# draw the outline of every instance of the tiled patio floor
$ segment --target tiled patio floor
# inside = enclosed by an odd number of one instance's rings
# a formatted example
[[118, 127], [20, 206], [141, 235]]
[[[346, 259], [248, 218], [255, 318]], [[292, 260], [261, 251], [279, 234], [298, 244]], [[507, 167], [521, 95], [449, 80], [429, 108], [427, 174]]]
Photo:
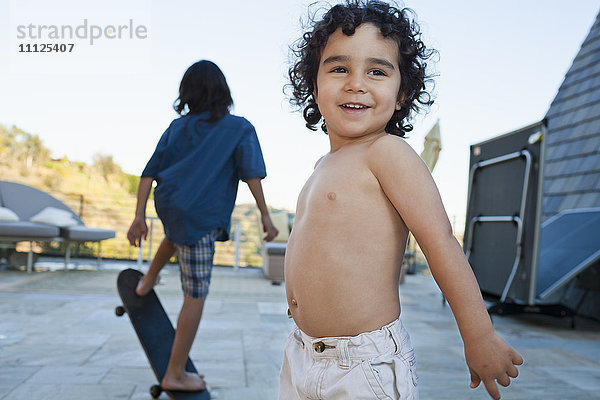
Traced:
[[[127, 317], [117, 319], [113, 309], [120, 303], [115, 286], [118, 270], [135, 264], [108, 262], [100, 269], [37, 272], [30, 275], [16, 271], [0, 270], [0, 399], [22, 400], [113, 399], [150, 399], [148, 388], [156, 382]], [[277, 397], [278, 377], [284, 343], [292, 325], [286, 314], [284, 287], [272, 285], [263, 275], [260, 269], [239, 269], [218, 266], [214, 271], [211, 292], [191, 356], [199, 370], [205, 375], [214, 399], [273, 399]], [[495, 317], [495, 326], [499, 333], [522, 354], [526, 361], [519, 378], [508, 388], [502, 388], [503, 399], [600, 399], [600, 323], [578, 318], [576, 328], [571, 330], [569, 321], [545, 317], [516, 317]], [[469, 389], [469, 375], [463, 360], [461, 341], [449, 309], [442, 306], [440, 294], [431, 277], [425, 274], [409, 275], [400, 289], [403, 303], [403, 320], [411, 335], [418, 361], [421, 399], [488, 399], [483, 387], [473, 390]], [[176, 266], [168, 266], [163, 272], [163, 283], [157, 287], [157, 292], [172, 320], [176, 320], [181, 301], [178, 272]]]

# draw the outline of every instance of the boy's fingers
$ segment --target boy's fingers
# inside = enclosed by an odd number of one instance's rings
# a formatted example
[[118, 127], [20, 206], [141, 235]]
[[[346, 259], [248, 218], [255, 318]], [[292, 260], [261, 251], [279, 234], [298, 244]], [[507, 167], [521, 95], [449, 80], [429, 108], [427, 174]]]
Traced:
[[488, 393], [494, 400], [498, 400], [501, 398], [500, 395], [498, 388], [494, 380], [492, 379], [487, 379], [489, 380], [484, 380], [484, 384]]
[[270, 241], [272, 240], [278, 235], [279, 231], [274, 227], [267, 228], [267, 226], [264, 226], [263, 229], [266, 234], [267, 232], [267, 235], [262, 239], [265, 241]]
[[515, 352], [512, 358], [512, 361], [514, 365], [522, 365], [524, 361], [522, 357], [522, 356]]
[[497, 382], [504, 387], [506, 387], [510, 385], [510, 379], [507, 374], [503, 374], [502, 376], [497, 378]]
[[131, 246], [140, 247], [142, 241], [147, 236], [143, 233], [137, 232], [128, 232], [127, 237], [128, 240]]
[[510, 367], [509, 368], [507, 372], [508, 376], [512, 378], [516, 378], [517, 377], [519, 373], [518, 374], [518, 370], [514, 365]]
[[473, 389], [478, 387], [481, 381], [481, 380], [478, 375], [472, 372], [471, 373], [471, 382], [470, 387], [473, 388]]

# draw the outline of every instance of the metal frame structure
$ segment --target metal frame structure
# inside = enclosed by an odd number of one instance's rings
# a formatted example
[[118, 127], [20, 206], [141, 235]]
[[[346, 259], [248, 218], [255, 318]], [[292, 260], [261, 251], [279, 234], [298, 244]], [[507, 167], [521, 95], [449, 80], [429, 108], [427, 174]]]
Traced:
[[[561, 317], [574, 317], [578, 307], [570, 308], [562, 303], [568, 292], [569, 283], [575, 284], [574, 278], [587, 268], [600, 260], [600, 250], [593, 249], [574, 265], [553, 280], [544, 283], [546, 275], [540, 276], [540, 259], [543, 245], [547, 248], [549, 243], [543, 244], [542, 230], [567, 213], [576, 214], [587, 211], [600, 212], [600, 208], [585, 210], [580, 209], [564, 211], [541, 223], [546, 143], [546, 120], [537, 123], [478, 144], [474, 144], [470, 167], [464, 249], [467, 260], [471, 262], [480, 282], [481, 291], [500, 299], [487, 309], [492, 314], [539, 313]], [[510, 231], [503, 230], [500, 237], [507, 249], [514, 247], [515, 254], [512, 265], [496, 261], [486, 262], [479, 254], [477, 263], [472, 257], [474, 250], [480, 247], [474, 242], [490, 240], [490, 229], [477, 235], [477, 225], [492, 224], [513, 224], [516, 229], [514, 243]], [[490, 183], [496, 179], [501, 179], [505, 188], [510, 188], [509, 207], [500, 206], [496, 203], [489, 203], [489, 195], [482, 197], [480, 193], [488, 193]], [[525, 166], [508, 166], [496, 171], [492, 169], [481, 176], [483, 186], [477, 184], [476, 177], [486, 168], [522, 158]], [[506, 281], [496, 281], [493, 276], [498, 273], [507, 275]], [[488, 154], [490, 158], [484, 159], [477, 147]], [[501, 272], [491, 272], [494, 267], [503, 266]], [[522, 176], [522, 183], [509, 183]], [[520, 283], [514, 288], [517, 276], [521, 277]], [[555, 297], [561, 289], [565, 290], [562, 296]], [[545, 268], [554, 268], [542, 260]], [[499, 206], [502, 211], [493, 213]], [[539, 147], [531, 146], [539, 141]], [[521, 146], [521, 150], [513, 151]]]
[[533, 242], [533, 253], [531, 262], [529, 290], [526, 303], [532, 306], [536, 304], [536, 296], [538, 273], [538, 267], [540, 248], [541, 220], [542, 212], [543, 183], [543, 179], [545, 167], [547, 128], [547, 120], [545, 119], [541, 121], [541, 138], [540, 155], [538, 163], [538, 177], [539, 175], [536, 202], [536, 213], [534, 225], [535, 226]]
[[[471, 170], [469, 184], [471, 190], [474, 181], [475, 173], [481, 168], [520, 158], [525, 158], [525, 165], [520, 207], [518, 216], [481, 216], [472, 218], [469, 222], [468, 232], [469, 232], [465, 255], [468, 262], [472, 250], [474, 226], [478, 223], [490, 223], [507, 222], [517, 224], [516, 247], [516, 253], [511, 272], [503, 290], [500, 300], [501, 302], [505, 301], [517, 271], [521, 259], [523, 235], [523, 221], [527, 199], [527, 194], [529, 187], [529, 178], [531, 171], [532, 158], [531, 154], [528, 150], [510, 153], [505, 155], [496, 157], [483, 161], [474, 164]], [[471, 198], [470, 197], [471, 193], [469, 189], [469, 197], [467, 204], [470, 205]]]

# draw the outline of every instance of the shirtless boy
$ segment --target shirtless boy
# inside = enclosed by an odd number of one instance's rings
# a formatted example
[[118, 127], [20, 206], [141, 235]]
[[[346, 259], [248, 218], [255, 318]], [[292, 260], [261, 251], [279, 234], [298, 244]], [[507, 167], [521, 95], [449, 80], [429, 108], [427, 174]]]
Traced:
[[296, 53], [298, 60], [290, 70], [294, 102], [303, 108], [308, 127], [312, 129], [321, 121], [330, 141], [330, 151], [317, 162], [313, 173], [299, 195], [295, 224], [286, 250], [285, 275], [287, 298], [291, 314], [297, 326], [288, 339], [280, 379], [280, 399], [418, 399], [415, 358], [408, 334], [400, 322], [399, 280], [400, 268], [409, 230], [413, 233], [425, 255], [432, 273], [452, 309], [462, 337], [473, 389], [483, 382], [492, 399], [500, 399], [497, 383], [505, 387], [519, 374], [515, 365], [522, 365], [523, 359], [495, 333], [481, 296], [476, 280], [459, 244], [454, 236], [435, 184], [425, 164], [401, 137], [413, 128], [407, 121], [410, 111], [432, 103], [426, 90], [425, 61], [431, 53], [421, 42], [416, 24], [410, 22], [408, 10], [399, 10], [380, 2], [350, 2], [332, 7], [300, 40]]

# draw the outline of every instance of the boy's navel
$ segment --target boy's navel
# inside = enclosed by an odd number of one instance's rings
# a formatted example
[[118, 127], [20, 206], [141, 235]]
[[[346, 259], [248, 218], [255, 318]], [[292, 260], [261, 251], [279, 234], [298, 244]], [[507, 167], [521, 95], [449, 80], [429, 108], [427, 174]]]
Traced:
[[327, 194], [327, 198], [330, 200], [335, 200], [336, 198], [336, 193], [334, 192], [330, 192]]

